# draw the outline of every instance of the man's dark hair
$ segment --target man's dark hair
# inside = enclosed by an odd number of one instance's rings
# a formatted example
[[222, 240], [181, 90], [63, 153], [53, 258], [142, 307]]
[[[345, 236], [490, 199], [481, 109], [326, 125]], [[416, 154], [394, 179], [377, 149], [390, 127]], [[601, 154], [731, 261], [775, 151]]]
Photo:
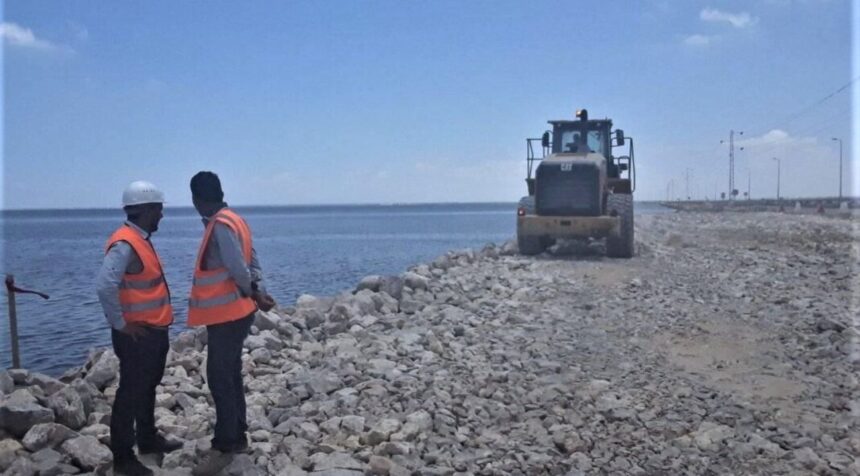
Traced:
[[216, 203], [223, 202], [224, 195], [222, 190], [220, 181], [218, 177], [215, 173], [208, 171], [201, 171], [191, 178], [190, 186], [193, 198], [203, 202]]
[[127, 216], [127, 220], [132, 221], [137, 219], [141, 215], [144, 210], [140, 205], [130, 205], [123, 208]]

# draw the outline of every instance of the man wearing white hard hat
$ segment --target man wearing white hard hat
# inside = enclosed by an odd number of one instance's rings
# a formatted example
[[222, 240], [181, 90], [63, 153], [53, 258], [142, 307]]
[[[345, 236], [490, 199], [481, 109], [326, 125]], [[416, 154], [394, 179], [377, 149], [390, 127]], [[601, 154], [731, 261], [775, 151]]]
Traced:
[[159, 258], [149, 238], [157, 229], [163, 214], [164, 194], [150, 182], [137, 181], [130, 184], [123, 193], [122, 202], [127, 219], [109, 238], [105, 248], [105, 257], [97, 279], [97, 293], [108, 323], [111, 327], [113, 348], [120, 362], [120, 380], [112, 410], [110, 432], [115, 474], [145, 476], [154, 474], [136, 458], [133, 448], [136, 442], [140, 454], [169, 452], [182, 447], [181, 443], [169, 441], [157, 433], [154, 422], [155, 391], [163, 376], [169, 344], [168, 330], [173, 321], [173, 312], [170, 302], [170, 293]]

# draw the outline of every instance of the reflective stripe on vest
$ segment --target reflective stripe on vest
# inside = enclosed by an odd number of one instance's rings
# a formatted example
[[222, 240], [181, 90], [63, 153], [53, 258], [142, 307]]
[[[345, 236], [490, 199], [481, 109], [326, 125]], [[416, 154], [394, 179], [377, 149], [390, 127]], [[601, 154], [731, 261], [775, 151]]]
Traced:
[[134, 274], [125, 273], [118, 286], [119, 290], [119, 297], [123, 319], [128, 323], [136, 323], [161, 327], [169, 326], [173, 321], [173, 311], [170, 302], [170, 295], [159, 258], [150, 243], [141, 236], [138, 232], [125, 224], [112, 234], [106, 245], [106, 253], [116, 242], [124, 242], [131, 246], [143, 266], [142, 272]]
[[252, 250], [252, 242], [250, 229], [244, 220], [232, 210], [224, 208], [211, 217], [207, 225], [198, 254], [189, 301], [189, 309], [188, 326], [213, 325], [238, 320], [254, 312], [257, 308], [254, 300], [243, 295], [225, 267], [208, 270], [203, 269], [205, 254], [216, 223], [220, 223], [228, 227], [236, 236], [242, 248], [242, 253], [246, 266], [250, 266]]
[[238, 291], [224, 295], [207, 299], [189, 299], [189, 306], [192, 307], [206, 309], [231, 303], [238, 300], [242, 297]]
[[168, 297], [158, 299], [144, 302], [129, 304], [124, 304], [121, 306], [123, 311], [129, 313], [146, 311], [154, 309], [157, 309], [170, 303], [170, 301]]
[[119, 284], [119, 289], [146, 289], [153, 288], [164, 282], [165, 282], [163, 275], [159, 277], [151, 280], [139, 281], [131, 281], [123, 279]]
[[229, 271], [224, 271], [210, 276], [202, 277], [195, 276], [193, 279], [193, 285], [205, 286], [210, 285], [217, 284], [223, 281], [230, 279]]

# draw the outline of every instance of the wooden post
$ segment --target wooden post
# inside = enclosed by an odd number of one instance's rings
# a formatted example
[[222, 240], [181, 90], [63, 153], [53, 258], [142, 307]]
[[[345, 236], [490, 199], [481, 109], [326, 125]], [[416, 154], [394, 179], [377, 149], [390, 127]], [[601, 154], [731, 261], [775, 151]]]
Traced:
[[12, 368], [21, 368], [19, 349], [17, 325], [16, 303], [15, 298], [14, 276], [10, 274], [6, 276], [5, 282], [7, 290], [9, 313], [10, 336], [12, 355]]

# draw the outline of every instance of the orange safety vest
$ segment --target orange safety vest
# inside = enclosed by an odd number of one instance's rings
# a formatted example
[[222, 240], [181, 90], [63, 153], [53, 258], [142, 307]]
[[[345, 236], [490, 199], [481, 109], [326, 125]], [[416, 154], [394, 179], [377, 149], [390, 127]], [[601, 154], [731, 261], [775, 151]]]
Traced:
[[242, 247], [243, 255], [246, 265], [250, 266], [252, 253], [252, 244], [251, 231], [244, 219], [230, 209], [223, 208], [210, 218], [205, 231], [196, 262], [189, 304], [188, 326], [213, 325], [234, 321], [246, 317], [258, 309], [253, 299], [243, 296], [239, 288], [225, 267], [203, 270], [204, 255], [212, 235], [215, 223], [221, 223], [229, 227], [236, 235]]
[[164, 275], [162, 266], [158, 256], [150, 242], [143, 238], [139, 232], [125, 225], [115, 231], [107, 241], [105, 253], [116, 243], [122, 241], [130, 245], [139, 258], [143, 266], [143, 270], [139, 273], [133, 274], [125, 273], [119, 285], [119, 298], [123, 317], [126, 322], [162, 327], [169, 326], [173, 321], [173, 311], [170, 302], [170, 293]]

